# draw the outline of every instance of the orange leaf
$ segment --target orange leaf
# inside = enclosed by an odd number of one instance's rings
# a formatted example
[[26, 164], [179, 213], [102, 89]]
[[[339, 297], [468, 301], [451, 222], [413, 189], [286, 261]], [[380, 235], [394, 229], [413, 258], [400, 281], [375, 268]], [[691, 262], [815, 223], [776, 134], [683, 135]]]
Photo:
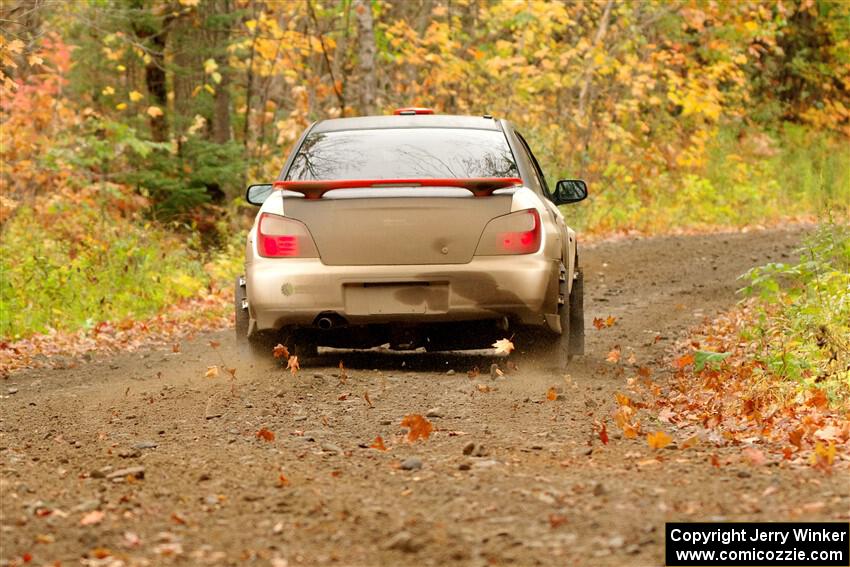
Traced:
[[616, 363], [620, 361], [621, 355], [621, 351], [619, 345], [617, 345], [609, 352], [606, 358], [608, 362]]
[[219, 370], [218, 366], [214, 365], [208, 367], [205, 373], [205, 377], [208, 378], [216, 378], [219, 374]]
[[415, 442], [418, 438], [426, 439], [429, 437], [433, 429], [432, 423], [426, 418], [418, 414], [411, 414], [404, 417], [400, 425], [409, 429], [407, 436], [408, 442]]
[[264, 427], [259, 430], [255, 434], [257, 438], [263, 439], [268, 442], [271, 442], [275, 440], [275, 434], [271, 431]]
[[221, 345], [220, 341], [214, 340], [210, 340], [209, 342], [209, 346], [214, 349], [218, 348]]
[[112, 552], [107, 548], [101, 547], [97, 547], [90, 550], [90, 555], [98, 559], [104, 559], [111, 556]]
[[288, 360], [290, 355], [288, 349], [285, 345], [281, 344], [277, 344], [273, 349], [273, 355], [276, 360], [282, 358]]
[[637, 372], [640, 377], [645, 378], [649, 378], [651, 375], [651, 369], [647, 367], [639, 367]]
[[712, 454], [710, 458], [710, 463], [711, 461], [712, 466], [720, 468], [721, 464], [716, 454]]
[[807, 405], [821, 409], [825, 408], [828, 404], [828, 399], [824, 390], [820, 389], [814, 389], [811, 393], [810, 397], [807, 402]]
[[472, 370], [468, 371], [467, 374], [469, 378], [474, 378], [480, 375], [480, 370], [476, 365]]
[[279, 475], [278, 482], [278, 486], [281, 487], [288, 486], [289, 482], [288, 478], [285, 476], [283, 472], [282, 471]]
[[678, 444], [679, 449], [683, 450], [694, 446], [698, 443], [699, 439], [698, 435], [693, 435]]
[[292, 355], [288, 358], [287, 369], [289, 369], [294, 376], [300, 368], [300, 365], [297, 356]]
[[676, 359], [675, 364], [678, 369], [682, 369], [689, 365], [694, 364], [694, 358], [693, 354], [687, 354], [683, 356]]
[[605, 322], [603, 319], [599, 318], [594, 318], [592, 322], [594, 326], [597, 330], [602, 330], [605, 326]]
[[550, 401], [554, 401], [557, 399], [558, 395], [557, 391], [555, 387], [550, 387], [547, 391], [546, 398]]
[[798, 450], [802, 449], [802, 441], [805, 430], [801, 427], [789, 433], [789, 440]]
[[370, 448], [375, 449], [381, 451], [386, 451], [387, 449], [381, 436], [380, 435], [375, 438], [374, 442], [370, 445]]
[[369, 395], [368, 391], [365, 391], [363, 396], [369, 407], [369, 408], [373, 408], [374, 406], [369, 396]]
[[608, 316], [605, 321], [605, 323], [607, 327], [611, 327], [616, 323], [617, 319], [616, 317], [612, 316]]
[[186, 525], [186, 520], [175, 512], [173, 512], [170, 517], [171, 521], [175, 524], [182, 525]]
[[671, 437], [663, 431], [658, 431], [654, 433], [647, 434], [647, 441], [650, 447], [654, 449], [662, 449], [668, 445], [672, 442], [672, 437]]

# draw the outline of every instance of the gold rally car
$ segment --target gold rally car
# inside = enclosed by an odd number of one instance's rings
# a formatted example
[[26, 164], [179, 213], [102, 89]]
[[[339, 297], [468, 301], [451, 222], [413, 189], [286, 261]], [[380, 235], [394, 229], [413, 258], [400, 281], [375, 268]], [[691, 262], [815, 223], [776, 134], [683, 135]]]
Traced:
[[558, 205], [580, 201], [588, 195], [584, 181], [562, 179], [551, 189], [527, 143], [510, 122], [487, 116], [435, 115], [428, 109], [398, 109], [394, 115], [333, 119], [316, 122], [303, 133], [274, 184], [250, 185], [246, 200], [260, 207], [246, 244], [245, 274], [235, 282], [236, 340], [249, 351], [267, 356], [278, 342], [305, 358], [316, 353], [317, 346], [369, 348], [388, 343], [392, 349], [460, 350], [488, 347], [495, 339], [512, 337], [518, 351], [528, 352], [555, 366], [564, 367], [573, 355], [583, 354], [584, 335], [582, 281], [575, 231], [567, 226]]

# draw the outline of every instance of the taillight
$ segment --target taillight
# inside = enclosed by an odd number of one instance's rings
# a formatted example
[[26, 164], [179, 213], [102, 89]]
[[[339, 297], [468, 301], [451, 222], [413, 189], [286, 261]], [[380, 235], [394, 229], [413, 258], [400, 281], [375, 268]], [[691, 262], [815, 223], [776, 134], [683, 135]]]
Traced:
[[257, 248], [260, 256], [273, 258], [290, 257], [298, 257], [303, 258], [318, 257], [317, 249], [306, 225], [298, 221], [280, 216], [267, 213], [263, 213], [260, 217], [257, 230]]
[[495, 218], [488, 223], [483, 232], [476, 251], [475, 255], [509, 255], [533, 253], [540, 249], [542, 230], [539, 214], [536, 209], [528, 209]]

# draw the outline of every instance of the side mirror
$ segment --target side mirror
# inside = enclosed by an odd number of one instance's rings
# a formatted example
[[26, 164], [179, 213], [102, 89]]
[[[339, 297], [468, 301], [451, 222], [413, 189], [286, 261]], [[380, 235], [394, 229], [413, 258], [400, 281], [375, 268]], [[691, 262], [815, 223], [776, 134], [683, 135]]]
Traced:
[[552, 200], [556, 205], [574, 203], [584, 200], [588, 195], [588, 189], [584, 180], [565, 179], [557, 182], [554, 194]]
[[261, 206], [274, 189], [273, 184], [251, 184], [246, 191], [246, 199], [251, 205]]

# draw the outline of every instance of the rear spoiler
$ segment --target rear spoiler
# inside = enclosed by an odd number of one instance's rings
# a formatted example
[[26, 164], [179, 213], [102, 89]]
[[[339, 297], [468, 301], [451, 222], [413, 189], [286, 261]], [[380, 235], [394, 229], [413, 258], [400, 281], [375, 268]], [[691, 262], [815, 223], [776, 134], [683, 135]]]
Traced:
[[477, 197], [491, 195], [495, 190], [522, 185], [522, 179], [514, 177], [492, 178], [460, 178], [414, 179], [379, 179], [363, 180], [359, 179], [345, 180], [298, 180], [278, 181], [274, 182], [274, 188], [288, 190], [303, 193], [306, 199], [319, 199], [328, 191], [340, 189], [370, 188], [429, 187], [451, 187], [467, 189]]

